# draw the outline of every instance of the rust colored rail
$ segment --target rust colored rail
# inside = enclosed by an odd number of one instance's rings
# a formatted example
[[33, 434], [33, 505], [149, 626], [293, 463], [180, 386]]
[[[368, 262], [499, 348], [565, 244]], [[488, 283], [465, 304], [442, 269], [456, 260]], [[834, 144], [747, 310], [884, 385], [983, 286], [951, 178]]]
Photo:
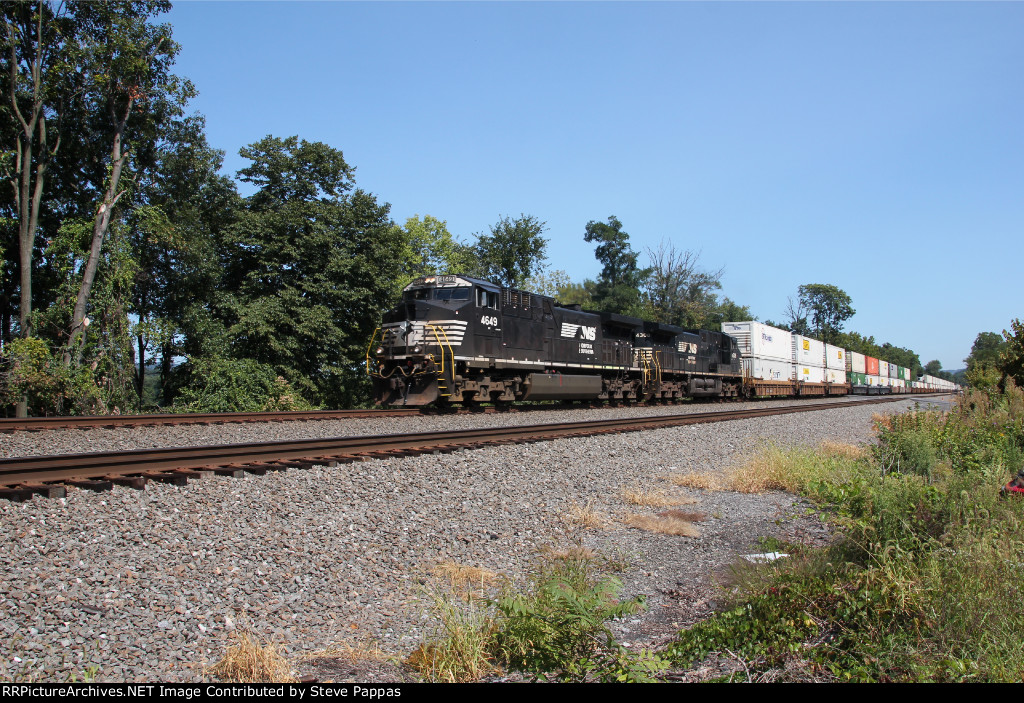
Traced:
[[104, 491], [116, 483], [141, 489], [149, 479], [184, 484], [189, 479], [215, 474], [239, 476], [246, 472], [261, 474], [268, 471], [336, 464], [375, 458], [447, 451], [495, 445], [715, 422], [834, 409], [855, 405], [894, 402], [908, 397], [889, 397], [859, 400], [675, 415], [620, 418], [591, 421], [399, 434], [279, 441], [249, 444], [236, 444], [0, 459], [0, 497], [23, 501], [35, 493], [53, 497], [64, 494], [60, 483]]
[[247, 413], [240, 412], [218, 413], [164, 413], [125, 415], [36, 417], [32, 418], [0, 418], [0, 432], [35, 431], [48, 429], [89, 428], [102, 427], [106, 428], [196, 424], [214, 424], [342, 419], [390, 416], [397, 417], [419, 415], [421, 410], [413, 408], [391, 409], [328, 410], [312, 411], [282, 411]]
[[110, 428], [200, 424], [206, 425], [242, 423], [306, 421], [454, 414], [479, 414], [562, 409], [569, 406], [562, 404], [528, 405], [456, 407], [441, 408], [429, 407], [377, 408], [340, 410], [288, 411], [203, 413], [165, 413], [122, 415], [84, 416], [63, 416], [24, 418], [0, 418], [0, 433], [9, 433], [19, 431], [38, 431], [50, 429], [71, 429]]

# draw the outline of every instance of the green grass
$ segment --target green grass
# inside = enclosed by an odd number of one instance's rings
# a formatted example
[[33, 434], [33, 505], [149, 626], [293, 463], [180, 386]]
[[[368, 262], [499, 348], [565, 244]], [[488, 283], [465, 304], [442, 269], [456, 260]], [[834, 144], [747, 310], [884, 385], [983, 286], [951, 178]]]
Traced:
[[607, 622], [641, 611], [645, 605], [642, 597], [621, 601], [617, 597], [622, 584], [610, 572], [621, 566], [616, 562], [602, 559], [579, 547], [560, 552], [548, 551], [538, 556], [525, 583], [518, 587], [507, 581], [498, 586], [468, 589], [451, 580], [444, 591], [432, 593], [433, 612], [439, 624], [432, 636], [415, 650], [406, 662], [428, 681], [458, 682], [473, 681], [503, 670], [519, 672], [535, 680], [627, 682], [650, 680], [665, 664], [649, 653], [630, 651], [617, 644]]

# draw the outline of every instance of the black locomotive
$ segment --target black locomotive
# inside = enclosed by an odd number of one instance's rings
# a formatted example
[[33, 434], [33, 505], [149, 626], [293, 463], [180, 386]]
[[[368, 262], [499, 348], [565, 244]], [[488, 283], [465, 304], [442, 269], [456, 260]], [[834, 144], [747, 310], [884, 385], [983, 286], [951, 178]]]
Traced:
[[742, 392], [741, 361], [736, 339], [719, 332], [686, 329], [618, 314], [587, 312], [574, 305], [559, 305], [554, 299], [465, 276], [441, 275], [418, 278], [404, 289], [402, 302], [386, 315], [368, 347], [367, 368], [374, 381], [377, 402], [396, 405], [423, 405], [434, 403], [510, 402], [520, 400], [649, 400], [704, 396], [735, 397]]

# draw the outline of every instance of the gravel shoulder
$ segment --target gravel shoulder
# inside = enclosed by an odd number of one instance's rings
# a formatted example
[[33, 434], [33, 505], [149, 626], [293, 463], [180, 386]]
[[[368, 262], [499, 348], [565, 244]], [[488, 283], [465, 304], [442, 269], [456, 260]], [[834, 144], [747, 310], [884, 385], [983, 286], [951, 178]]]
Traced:
[[[70, 489], [66, 499], [0, 504], [0, 679], [61, 680], [95, 666], [104, 681], [196, 681], [223, 653], [235, 629], [248, 629], [295, 657], [373, 643], [386, 655], [405, 656], [420, 642], [431, 623], [422, 595], [432, 566], [449, 560], [519, 577], [541, 547], [577, 544], [626, 558], [625, 595], [646, 594], [649, 611], [620, 625], [623, 641], [635, 646], [656, 646], [713, 610], [730, 565], [765, 535], [818, 543], [829, 534], [798, 499], [783, 493], [753, 495], [673, 489], [698, 501], [687, 508], [708, 514], [696, 538], [666, 536], [629, 528], [616, 521], [628, 512], [654, 512], [625, 503], [622, 488], [671, 488], [663, 477], [679, 472], [719, 472], [761, 441], [813, 445], [824, 439], [854, 443], [871, 441], [870, 415], [908, 408], [913, 402], [901, 402], [784, 416], [356, 463], [332, 469], [317, 467], [241, 479], [211, 478], [180, 487], [151, 483], [143, 492], [119, 487], [102, 495]], [[32, 434], [50, 445], [49, 452], [88, 451], [63, 435], [90, 436], [95, 451], [159, 441], [153, 436], [173, 429], [172, 443], [185, 444], [179, 431], [188, 429], [191, 443], [237, 442], [258, 428], [247, 425], [115, 431], [117, 440], [79, 431]], [[403, 674], [396, 667], [333, 658], [300, 664], [300, 671], [334, 679], [393, 679]], [[565, 519], [572, 505], [589, 503], [613, 522], [604, 530], [574, 530]], [[28, 446], [15, 434], [2, 448], [8, 456]], [[308, 437], [314, 422], [278, 428]], [[545, 421], [536, 413], [503, 416], [531, 424]], [[496, 425], [493, 416], [450, 418]], [[375, 434], [381, 430], [352, 429], [352, 434]]]

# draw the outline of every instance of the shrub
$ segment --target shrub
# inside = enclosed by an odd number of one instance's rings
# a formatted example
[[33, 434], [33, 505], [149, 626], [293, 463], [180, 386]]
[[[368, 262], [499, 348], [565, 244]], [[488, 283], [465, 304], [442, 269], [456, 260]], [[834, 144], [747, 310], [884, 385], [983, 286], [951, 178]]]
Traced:
[[532, 674], [536, 679], [551, 676], [560, 681], [583, 681], [588, 680], [629, 682], [647, 680], [659, 665], [656, 660], [629, 652], [616, 643], [606, 621], [639, 612], [644, 606], [643, 596], [621, 602], [616, 599], [622, 584], [616, 578], [601, 574], [594, 556], [577, 549], [562, 555], [550, 555], [539, 563], [531, 574], [527, 589], [521, 593], [506, 587], [495, 601], [499, 626], [493, 638], [492, 652], [512, 669]]
[[6, 346], [2, 356], [3, 371], [0, 381], [0, 392], [4, 406], [13, 406], [23, 399], [27, 399], [29, 415], [36, 416], [67, 414], [105, 414], [107, 410], [102, 391], [97, 383], [92, 367], [76, 365], [65, 366], [44, 340], [33, 337], [13, 339]]
[[278, 375], [272, 366], [249, 359], [205, 358], [190, 358], [186, 372], [190, 382], [179, 390], [172, 408], [173, 412], [250, 412], [300, 410], [310, 409], [311, 405], [298, 394], [285, 379]]

